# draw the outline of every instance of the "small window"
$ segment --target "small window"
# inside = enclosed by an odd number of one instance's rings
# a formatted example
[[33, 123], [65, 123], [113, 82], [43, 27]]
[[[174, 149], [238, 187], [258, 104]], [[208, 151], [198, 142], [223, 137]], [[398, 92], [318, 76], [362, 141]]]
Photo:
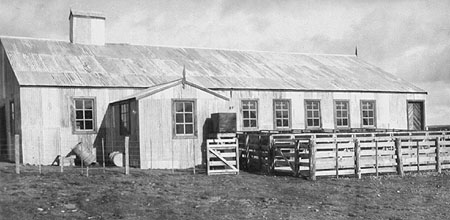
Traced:
[[175, 136], [194, 136], [196, 135], [195, 130], [195, 114], [196, 116], [195, 107], [195, 101], [175, 100], [177, 101], [173, 101], [173, 112], [174, 132]]
[[257, 128], [258, 126], [257, 120], [258, 110], [258, 104], [257, 100], [243, 100], [242, 103], [242, 112], [243, 126], [244, 130], [246, 128]]
[[75, 105], [75, 131], [94, 131], [95, 129], [95, 100], [91, 98], [76, 98], [74, 99]]
[[12, 100], [12, 102], [10, 102], [10, 126], [11, 134], [15, 134], [15, 104]]
[[375, 101], [361, 101], [361, 113], [362, 127], [376, 127], [376, 105]]
[[335, 101], [335, 122], [336, 128], [349, 128], [350, 126], [350, 121], [349, 106], [349, 102], [347, 101]]
[[274, 116], [275, 128], [278, 129], [288, 129], [291, 127], [290, 122], [290, 101], [288, 100], [274, 100]]
[[306, 128], [320, 128], [321, 126], [321, 120], [320, 105], [320, 101], [316, 100], [307, 100], [305, 101], [305, 105], [306, 111], [305, 109], [306, 115]]
[[130, 112], [129, 103], [123, 103], [125, 104], [120, 104], [120, 135], [128, 135], [131, 133], [130, 130]]

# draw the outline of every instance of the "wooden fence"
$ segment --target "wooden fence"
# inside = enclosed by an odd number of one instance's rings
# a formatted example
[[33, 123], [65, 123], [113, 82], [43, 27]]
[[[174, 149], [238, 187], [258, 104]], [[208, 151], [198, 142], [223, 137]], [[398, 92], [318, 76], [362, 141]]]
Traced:
[[252, 171], [260, 171], [270, 173], [289, 172], [296, 176], [305, 176], [314, 180], [318, 176], [337, 176], [354, 175], [359, 178], [364, 174], [397, 173], [404, 176], [404, 172], [435, 170], [440, 173], [442, 169], [450, 169], [450, 132], [386, 132], [384, 133], [337, 133], [331, 134], [327, 133], [321, 134], [270, 134], [266, 133], [254, 134], [238, 134], [241, 156], [242, 168]]
[[230, 138], [232, 139], [226, 138], [228, 139], [208, 139], [207, 142], [207, 175], [220, 174], [239, 174], [239, 160], [238, 143], [236, 138]]

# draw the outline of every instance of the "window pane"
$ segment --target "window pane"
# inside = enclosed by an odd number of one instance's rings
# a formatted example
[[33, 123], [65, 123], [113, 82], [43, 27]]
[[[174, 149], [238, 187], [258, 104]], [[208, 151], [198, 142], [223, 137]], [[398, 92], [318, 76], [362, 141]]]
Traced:
[[186, 129], [185, 132], [187, 134], [193, 134], [194, 133], [193, 130], [193, 125], [191, 124], [187, 124], [185, 128]]
[[244, 127], [250, 127], [250, 125], [249, 120], [245, 120], [243, 121], [244, 123]]
[[289, 125], [289, 123], [287, 119], [284, 119], [283, 121], [283, 125], [281, 126], [285, 127], [288, 127]]
[[175, 106], [176, 110], [176, 112], [184, 112], [184, 110], [183, 103], [181, 102], [176, 102], [175, 104], [176, 108]]
[[84, 129], [84, 125], [82, 121], [76, 121], [76, 128], [77, 130], [81, 130]]
[[368, 125], [368, 119], [364, 119], [363, 117], [363, 125]]
[[75, 108], [78, 109], [83, 109], [83, 101], [81, 100], [75, 100]]
[[85, 100], [84, 105], [85, 103], [85, 109], [93, 109], [93, 101], [91, 100]]
[[183, 123], [184, 121], [183, 114], [176, 114], [176, 123]]
[[256, 120], [251, 120], [250, 123], [251, 123], [250, 126], [252, 127], [256, 127]]
[[368, 117], [368, 112], [367, 111], [363, 111], [363, 117]]
[[369, 124], [367, 125], [374, 125], [374, 121], [371, 117], [368, 121]]
[[342, 126], [348, 126], [348, 119], [343, 119], [342, 122]]
[[276, 118], [281, 118], [282, 116], [282, 115], [281, 111], [277, 111], [275, 112], [276, 114]]
[[373, 111], [369, 111], [368, 114], [369, 117], [373, 117], [374, 116]]
[[248, 111], [244, 111], [243, 114], [244, 119], [245, 118], [249, 118], [249, 112]]
[[313, 120], [311, 119], [307, 119], [307, 126], [313, 126]]
[[342, 112], [341, 111], [337, 111], [336, 114], [337, 117], [342, 117]]
[[319, 126], [319, 119], [314, 119], [314, 125], [312, 126]]
[[89, 120], [85, 121], [85, 129], [87, 129], [92, 130], [93, 128], [93, 121], [92, 120]]
[[83, 119], [83, 111], [76, 111], [76, 119]]
[[281, 127], [282, 125], [282, 121], [278, 119], [277, 121], [276, 119], [276, 125], [277, 127]]
[[185, 122], [193, 122], [193, 118], [191, 113], [187, 113], [189, 114], [185, 114]]
[[192, 102], [185, 102], [185, 112], [193, 112], [193, 107]]
[[312, 111], [307, 111], [307, 117], [310, 118], [312, 117]]
[[92, 110], [88, 110], [86, 111], [85, 112], [85, 119], [93, 119], [93, 118], [92, 115], [93, 117]]
[[176, 127], [176, 134], [184, 134], [184, 125], [177, 124]]
[[251, 101], [250, 103], [249, 101], [249, 108], [252, 109], [256, 109], [256, 102], [255, 101]]
[[319, 112], [318, 111], [314, 111], [314, 116], [315, 118], [319, 117]]
[[288, 118], [289, 116], [287, 115], [289, 115], [288, 111], [283, 111], [283, 118]]
[[250, 114], [250, 118], [256, 118], [256, 111], [251, 111]]

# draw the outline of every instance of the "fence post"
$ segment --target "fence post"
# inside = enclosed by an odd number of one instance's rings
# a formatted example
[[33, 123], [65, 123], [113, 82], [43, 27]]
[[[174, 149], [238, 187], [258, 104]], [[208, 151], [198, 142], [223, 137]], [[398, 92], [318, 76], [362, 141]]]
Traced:
[[417, 172], [420, 172], [420, 148], [419, 141], [416, 142], [417, 153], [416, 151], [417, 159]]
[[358, 179], [361, 179], [361, 175], [360, 158], [360, 147], [359, 140], [357, 139], [354, 140], [355, 144], [355, 175]]
[[259, 161], [258, 159], [259, 163], [259, 171], [263, 170], [262, 169], [262, 151], [261, 138], [261, 134], [259, 134], [258, 137], [258, 147], [259, 151], [258, 153]]
[[125, 139], [125, 174], [128, 175], [129, 175], [129, 136], [126, 136]]
[[309, 153], [309, 175], [311, 180], [315, 181], [316, 179], [316, 145], [315, 140], [313, 137], [311, 140], [310, 138], [309, 148], [310, 146]]
[[245, 141], [245, 146], [244, 146], [246, 150], [246, 158], [245, 167], [248, 172], [249, 168], [250, 160], [249, 156], [250, 158], [249, 147], [249, 136], [248, 134], [244, 134], [245, 136], [244, 135]]
[[103, 173], [105, 173], [105, 154], [104, 149], [105, 145], [104, 142], [104, 138], [102, 138], [102, 152], [103, 166]]
[[61, 136], [60, 129], [56, 130], [58, 131], [57, 141], [56, 145], [57, 143], [59, 151], [59, 156], [60, 160], [59, 161], [60, 168], [60, 172], [63, 173], [64, 165], [64, 158], [66, 157], [63, 157], [62, 153]]
[[335, 162], [335, 166], [336, 178], [339, 178], [339, 146], [337, 141], [335, 137], [334, 139], [335, 145], [335, 157], [336, 161]]
[[[294, 172], [294, 176], [297, 177], [299, 176], [300, 162], [300, 154], [299, 152], [300, 144], [299, 140], [297, 140], [294, 142], [296, 146], [295, 147], [295, 156], [294, 161], [295, 159], [294, 165], [295, 169]], [[272, 160], [274, 160], [273, 157]]]
[[438, 173], [441, 173], [442, 172], [441, 167], [440, 150], [440, 142], [439, 137], [436, 137], [435, 143], [436, 147], [436, 169]]
[[42, 161], [41, 154], [41, 150], [42, 152], [41, 146], [42, 148], [41, 144], [41, 140], [39, 135], [38, 138], [38, 162], [39, 174], [42, 174], [42, 167], [41, 163], [42, 165], [41, 159]]
[[402, 155], [402, 151], [401, 140], [398, 138], [395, 139], [395, 144], [397, 160], [397, 173], [403, 177], [404, 175], [403, 164]]
[[20, 174], [20, 137], [17, 133], [14, 137], [15, 137], [14, 143], [15, 149], [15, 162], [16, 174]]

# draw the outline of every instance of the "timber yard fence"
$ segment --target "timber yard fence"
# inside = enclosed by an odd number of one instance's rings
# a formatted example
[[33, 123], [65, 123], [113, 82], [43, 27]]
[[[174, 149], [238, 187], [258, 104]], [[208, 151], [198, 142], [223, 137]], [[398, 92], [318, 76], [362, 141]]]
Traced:
[[440, 173], [442, 169], [450, 169], [450, 132], [384, 132], [382, 133], [354, 133], [282, 134], [258, 133], [248, 133], [238, 134], [241, 157], [241, 167], [246, 170], [270, 173], [288, 172], [295, 176], [303, 176], [314, 180], [319, 176], [333, 176], [337, 177], [353, 175], [359, 178], [364, 174], [396, 173], [403, 176], [405, 172], [415, 172], [433, 170]]

